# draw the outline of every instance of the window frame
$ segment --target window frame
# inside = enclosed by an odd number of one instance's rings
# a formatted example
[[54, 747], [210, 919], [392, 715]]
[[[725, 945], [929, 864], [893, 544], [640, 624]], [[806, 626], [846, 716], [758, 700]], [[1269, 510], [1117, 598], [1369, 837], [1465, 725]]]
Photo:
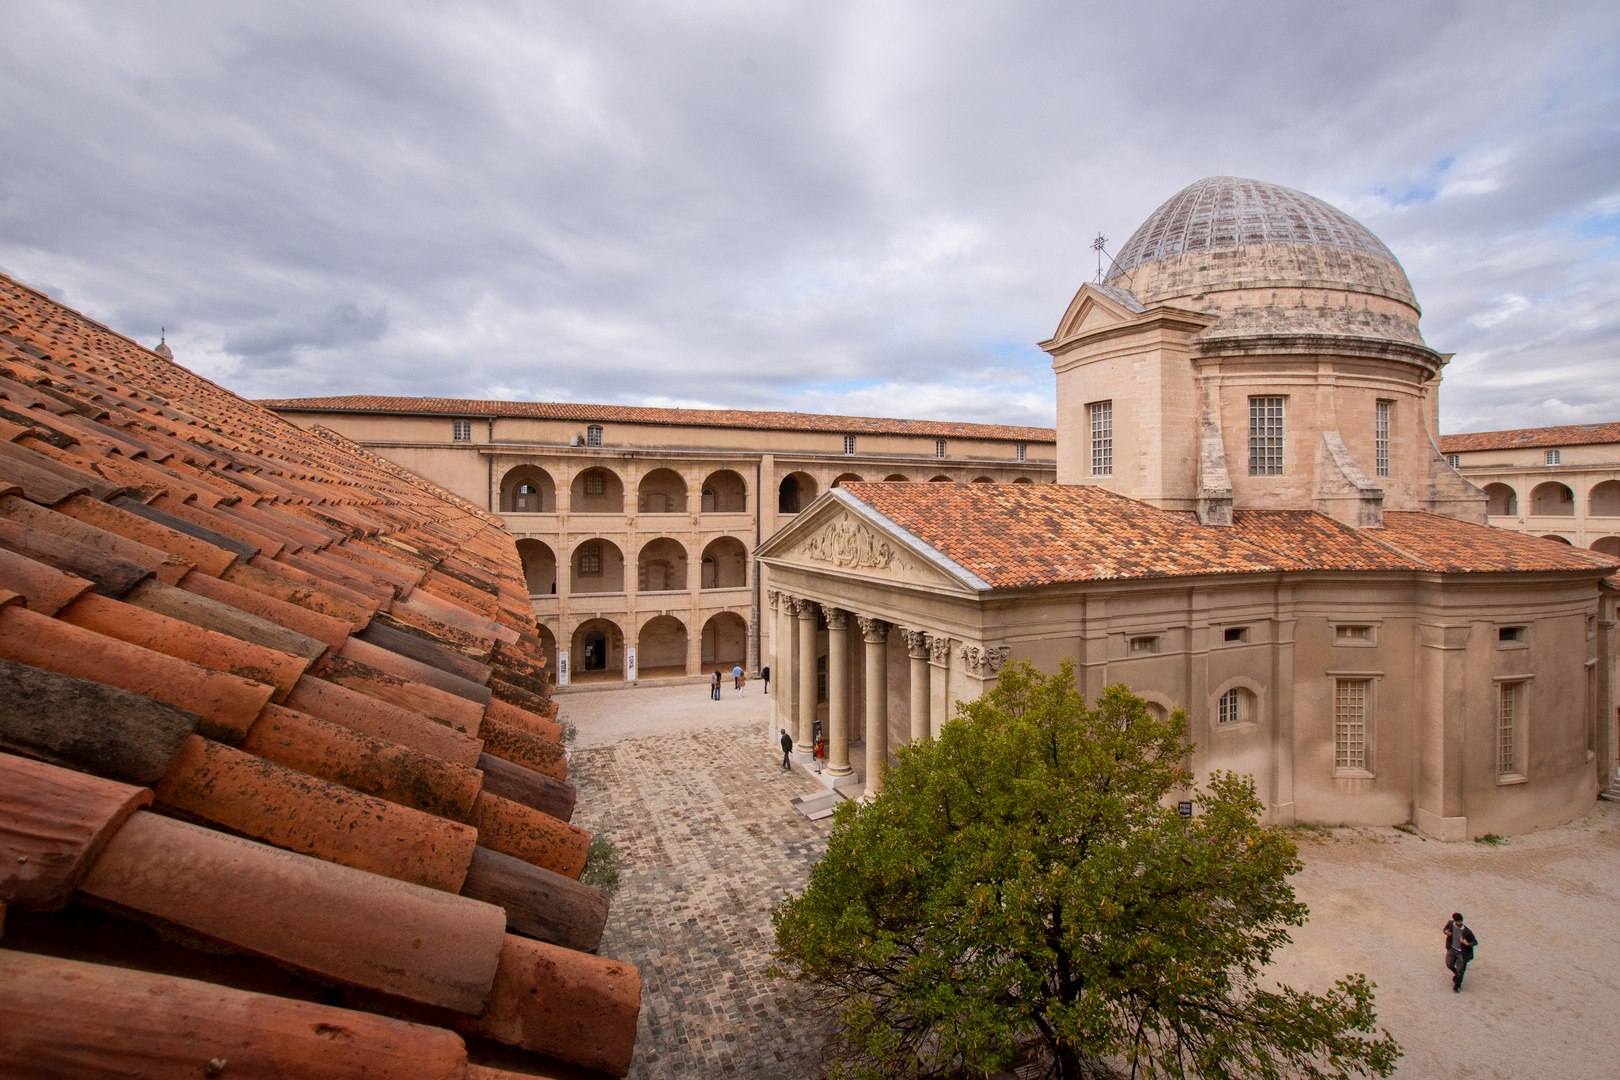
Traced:
[[1088, 403], [1086, 409], [1091, 449], [1090, 476], [1113, 476], [1114, 447], [1113, 400], [1107, 399]]
[[596, 424], [586, 426], [585, 445], [589, 447], [601, 447], [603, 444], [603, 429], [602, 425]]
[[844, 455], [852, 455], [856, 453], [856, 436], [851, 434], [846, 434], [843, 439]]
[[[586, 471], [583, 476], [582, 494], [586, 497], [605, 497], [605, 472], [599, 468], [593, 468]], [[595, 487], [593, 491], [593, 482]]]
[[1557, 466], [1561, 465], [1561, 450], [1557, 449], [1549, 449], [1545, 451], [1544, 464], [1548, 466]]
[[1217, 730], [1229, 730], [1246, 722], [1244, 695], [1241, 688], [1233, 686], [1222, 693], [1217, 700], [1217, 711], [1216, 724]]
[[1493, 741], [1496, 781], [1498, 785], [1520, 784], [1528, 781], [1526, 736], [1530, 727], [1527, 722], [1529, 690], [1532, 675], [1496, 676], [1493, 680], [1496, 689], [1495, 728]]
[[[1365, 648], [1376, 646], [1379, 626], [1377, 621], [1337, 621], [1329, 623], [1333, 633], [1332, 646], [1339, 647]], [[1354, 630], [1365, 630], [1365, 635], [1358, 635], [1345, 633]]]
[[[1377, 678], [1370, 673], [1334, 676], [1332, 692], [1334, 761], [1333, 773], [1335, 777], [1374, 778], [1373, 761]], [[1351, 700], [1346, 692], [1353, 690], [1359, 693], [1359, 701]]]
[[472, 442], [472, 422], [467, 419], [454, 419], [452, 436], [454, 442]]
[[576, 569], [580, 576], [603, 576], [602, 546], [600, 541], [586, 541], [580, 548], [576, 563]]
[[[1163, 635], [1153, 634], [1155, 635], [1126, 635], [1126, 656], [1142, 656], [1159, 654], [1162, 650]], [[1139, 643], [1144, 643], [1142, 647], [1138, 648]]]
[[1388, 400], [1377, 400], [1375, 404], [1375, 472], [1378, 477], [1391, 477], [1392, 420], [1393, 402]]
[[947, 440], [943, 439], [935, 439], [935, 458], [942, 459], [947, 456]]
[[1287, 395], [1253, 395], [1248, 398], [1249, 408], [1249, 461], [1248, 476], [1285, 476]]
[[1026, 461], [1027, 447], [1026, 443], [1017, 443], [1015, 446], [1015, 461], [1022, 462]]

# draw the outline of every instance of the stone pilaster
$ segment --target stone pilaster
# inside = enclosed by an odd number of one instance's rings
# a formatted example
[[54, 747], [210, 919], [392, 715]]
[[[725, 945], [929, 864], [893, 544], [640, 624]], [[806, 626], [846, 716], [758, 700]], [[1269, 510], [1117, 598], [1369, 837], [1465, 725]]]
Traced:
[[930, 681], [928, 636], [924, 631], [906, 630], [904, 634], [910, 662], [909, 708], [910, 714], [910, 743], [917, 744], [930, 738]]
[[849, 775], [852, 771], [849, 761], [850, 724], [849, 709], [849, 669], [848, 612], [828, 607], [825, 612], [829, 628], [829, 712], [826, 772], [835, 777]]

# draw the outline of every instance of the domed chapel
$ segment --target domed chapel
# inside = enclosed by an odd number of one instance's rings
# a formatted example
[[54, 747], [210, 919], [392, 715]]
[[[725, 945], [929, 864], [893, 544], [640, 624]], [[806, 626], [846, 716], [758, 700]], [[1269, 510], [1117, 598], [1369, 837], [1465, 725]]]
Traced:
[[1123, 682], [1157, 710], [1186, 709], [1198, 776], [1220, 769], [1253, 774], [1272, 823], [1413, 824], [1440, 840], [1514, 834], [1564, 823], [1586, 812], [1614, 769], [1614, 710], [1607, 678], [1610, 630], [1598, 620], [1602, 580], [1617, 568], [1609, 557], [1486, 526], [1484, 494], [1454, 471], [1436, 448], [1438, 386], [1448, 357], [1423, 341], [1417, 297], [1393, 252], [1351, 216], [1308, 194], [1256, 180], [1213, 176], [1172, 195], [1127, 240], [1102, 283], [1083, 284], [1046, 342], [1057, 380], [1057, 484], [848, 483], [825, 493], [757, 550], [770, 572], [775, 720], [807, 754], [819, 729], [829, 743], [825, 783], [881, 785], [881, 775], [856, 777], [848, 746], [864, 739], [866, 762], [888, 761], [899, 744], [936, 735], [958, 703], [984, 694], [1010, 659], [1051, 671], [1071, 659], [1086, 696]]

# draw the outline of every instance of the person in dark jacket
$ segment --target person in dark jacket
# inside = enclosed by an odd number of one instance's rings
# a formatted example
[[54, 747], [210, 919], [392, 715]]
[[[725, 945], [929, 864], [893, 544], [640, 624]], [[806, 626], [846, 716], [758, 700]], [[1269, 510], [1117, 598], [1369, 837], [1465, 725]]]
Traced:
[[765, 693], [769, 694], [770, 668], [768, 664], [761, 668], [761, 674]]
[[1453, 972], [1453, 991], [1459, 993], [1466, 969], [1474, 954], [1474, 948], [1478, 943], [1474, 932], [1465, 925], [1463, 915], [1459, 913], [1453, 913], [1451, 920], [1446, 923], [1444, 929], [1446, 948], [1446, 967]]
[[780, 744], [783, 751], [783, 756], [782, 767], [783, 771], [791, 770], [790, 757], [793, 745], [792, 737], [782, 728], [781, 733]]
[[713, 673], [710, 685], [711, 693], [711, 699], [717, 701], [721, 699], [721, 673], [717, 670]]

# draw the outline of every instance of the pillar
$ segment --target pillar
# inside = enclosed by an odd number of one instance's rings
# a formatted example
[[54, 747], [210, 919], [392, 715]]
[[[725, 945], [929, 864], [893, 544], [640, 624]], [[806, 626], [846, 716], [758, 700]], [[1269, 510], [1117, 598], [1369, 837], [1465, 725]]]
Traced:
[[827, 760], [825, 771], [832, 776], [848, 776], [852, 771], [849, 761], [850, 726], [849, 707], [849, 671], [848, 612], [828, 607], [826, 613], [829, 629], [829, 717], [827, 737]]
[[887, 723], [887, 665], [886, 642], [889, 624], [876, 618], [858, 617], [865, 644], [865, 749], [867, 762], [864, 801], [871, 801], [881, 789], [883, 771], [886, 767], [888, 752]]
[[813, 737], [814, 721], [817, 711], [817, 628], [818, 606], [813, 602], [801, 599], [798, 603], [798, 633], [799, 645], [797, 658], [799, 699], [798, 726], [795, 736], [795, 751], [812, 755], [814, 747]]
[[948, 637], [930, 635], [928, 640], [929, 662], [932, 669], [930, 684], [930, 733], [932, 738], [938, 739], [946, 722], [951, 718], [949, 692], [949, 670], [952, 642]]
[[910, 662], [909, 666], [910, 744], [916, 745], [930, 738], [930, 679], [927, 635], [921, 631], [906, 630], [904, 634]]

